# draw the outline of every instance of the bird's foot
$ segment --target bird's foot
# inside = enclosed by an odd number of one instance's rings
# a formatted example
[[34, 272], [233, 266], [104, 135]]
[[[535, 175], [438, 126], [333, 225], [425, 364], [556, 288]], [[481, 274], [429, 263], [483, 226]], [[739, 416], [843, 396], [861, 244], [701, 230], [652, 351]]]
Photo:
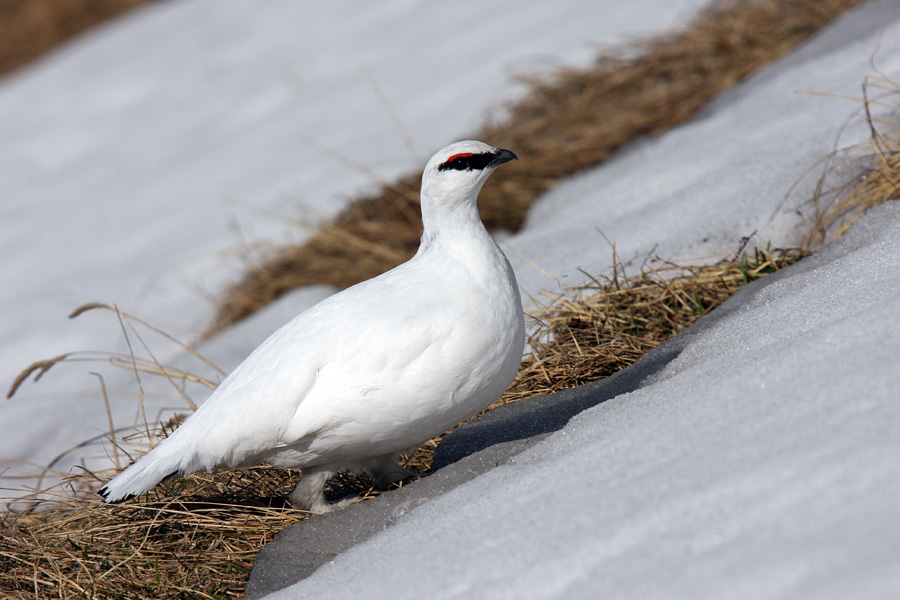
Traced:
[[309, 512], [322, 514], [331, 512], [345, 508], [357, 503], [360, 499], [357, 495], [353, 494], [337, 500], [329, 501], [325, 498], [323, 494], [320, 500], [312, 503], [307, 507], [295, 505], [292, 501], [292, 507], [301, 509]]

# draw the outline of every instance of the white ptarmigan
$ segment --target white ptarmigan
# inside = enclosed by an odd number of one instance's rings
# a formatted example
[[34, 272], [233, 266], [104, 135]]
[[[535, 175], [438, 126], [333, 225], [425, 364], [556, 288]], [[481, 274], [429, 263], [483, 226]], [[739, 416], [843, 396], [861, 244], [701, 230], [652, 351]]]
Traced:
[[324, 513], [356, 500], [326, 501], [323, 490], [326, 480], [343, 468], [369, 471], [382, 487], [415, 474], [397, 464], [396, 454], [427, 441], [490, 405], [512, 382], [523, 354], [525, 333], [522, 304], [515, 276], [508, 260], [482, 224], [476, 205], [477, 194], [495, 167], [517, 158], [512, 152], [472, 140], [452, 144], [433, 156], [424, 169], [421, 193], [423, 232], [417, 254], [409, 261], [381, 275], [333, 295], [294, 318], [267, 339], [219, 385], [213, 395], [170, 436], [99, 490], [106, 502], [116, 502], [147, 492], [166, 477], [198, 471], [263, 463], [301, 470], [301, 480], [289, 498], [293, 507]]

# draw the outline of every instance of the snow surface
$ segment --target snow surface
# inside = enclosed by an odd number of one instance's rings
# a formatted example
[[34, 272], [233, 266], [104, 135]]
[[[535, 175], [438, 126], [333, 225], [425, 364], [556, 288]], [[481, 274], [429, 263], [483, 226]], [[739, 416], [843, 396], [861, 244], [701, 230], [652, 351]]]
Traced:
[[[103, 27], [0, 83], [0, 186], [7, 200], [0, 206], [0, 276], [5, 312], [0, 318], [0, 381], [8, 386], [19, 371], [32, 362], [72, 351], [127, 351], [118, 322], [108, 314], [89, 313], [70, 323], [64, 318], [76, 305], [96, 301], [119, 305], [189, 342], [210, 318], [211, 300], [222, 284], [235, 278], [260, 245], [302, 240], [306, 232], [297, 222], [314, 223], [338, 211], [353, 193], [373, 185], [371, 176], [346, 163], [366, 166], [385, 181], [421, 165], [437, 149], [466, 135], [521, 90], [513, 76], [546, 72], [552, 66], [588, 64], [599, 44], [608, 45], [683, 23], [704, 0], [605, 1], [424, 3], [411, 1], [301, 3], [285, 0], [267, 2], [265, 8], [237, 0], [183, 0], [148, 5]], [[137, 421], [134, 378], [93, 365], [55, 368], [36, 386], [23, 387], [13, 401], [0, 404], [0, 457], [45, 464], [61, 451], [108, 429], [94, 370], [105, 374], [117, 426]], [[242, 327], [248, 338], [229, 333], [227, 348], [204, 347], [227, 371], [291, 315], [311, 304], [302, 291], [256, 322], [264, 328]], [[145, 379], [148, 416], [186, 406], [170, 390]], [[416, 150], [413, 158], [377, 95], [384, 94], [408, 131]], [[166, 360], [174, 351], [160, 339], [151, 339], [155, 354]], [[337, 152], [338, 160], [315, 145]]]

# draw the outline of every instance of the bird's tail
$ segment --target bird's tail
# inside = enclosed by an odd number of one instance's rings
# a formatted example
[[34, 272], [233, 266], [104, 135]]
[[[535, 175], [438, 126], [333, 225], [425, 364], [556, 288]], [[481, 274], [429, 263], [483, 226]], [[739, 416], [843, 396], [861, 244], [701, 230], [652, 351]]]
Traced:
[[161, 444], [110, 481], [97, 492], [103, 497], [104, 502], [111, 503], [121, 502], [135, 496], [148, 492], [160, 482], [176, 474], [182, 469], [181, 458], [177, 453], [160, 452], [166, 444]]

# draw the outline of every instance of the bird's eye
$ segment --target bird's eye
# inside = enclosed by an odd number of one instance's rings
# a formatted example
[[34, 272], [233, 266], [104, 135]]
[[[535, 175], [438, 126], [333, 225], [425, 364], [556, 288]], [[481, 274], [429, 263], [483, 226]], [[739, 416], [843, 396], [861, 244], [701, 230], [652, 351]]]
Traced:
[[446, 162], [439, 166], [439, 170], [471, 170], [472, 166], [471, 161], [472, 153], [461, 153], [449, 157]]

